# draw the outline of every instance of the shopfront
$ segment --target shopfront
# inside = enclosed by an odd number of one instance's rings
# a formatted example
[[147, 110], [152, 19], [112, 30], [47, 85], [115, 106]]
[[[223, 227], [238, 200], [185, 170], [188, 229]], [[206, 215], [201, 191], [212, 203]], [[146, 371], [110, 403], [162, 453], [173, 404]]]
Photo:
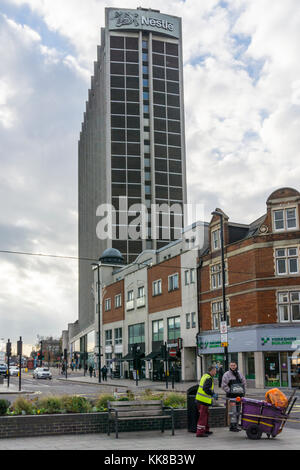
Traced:
[[[275, 386], [286, 387], [300, 387], [300, 327], [290, 326], [269, 326], [253, 327], [230, 329], [228, 333], [228, 346], [229, 360], [237, 363], [240, 371], [243, 373], [251, 386], [262, 387], [260, 386], [271, 387]], [[200, 335], [197, 342], [198, 355], [202, 357], [203, 370], [205, 371], [210, 364], [224, 364], [224, 350], [221, 346], [220, 338], [220, 334], [216, 332]]]

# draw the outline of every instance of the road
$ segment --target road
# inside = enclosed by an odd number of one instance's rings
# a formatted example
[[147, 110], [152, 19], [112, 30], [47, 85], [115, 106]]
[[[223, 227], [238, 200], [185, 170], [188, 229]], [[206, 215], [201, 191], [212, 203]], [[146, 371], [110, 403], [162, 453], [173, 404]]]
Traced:
[[[97, 384], [79, 383], [57, 379], [64, 377], [60, 375], [56, 369], [55, 369], [51, 371], [53, 375], [52, 380], [38, 379], [34, 379], [32, 376], [32, 372], [22, 373], [22, 391], [26, 393], [21, 394], [26, 398], [32, 398], [35, 396], [48, 396], [71, 395], [78, 395], [93, 399], [102, 393], [109, 393], [113, 391], [113, 386], [112, 388], [105, 386], [102, 387]], [[12, 402], [18, 398], [19, 394], [1, 394], [1, 399], [6, 399], [12, 403]], [[10, 377], [10, 382], [18, 391], [19, 378], [17, 377]], [[71, 373], [68, 373], [68, 379], [72, 380], [72, 376], [77, 377], [83, 376], [83, 372], [75, 372]]]

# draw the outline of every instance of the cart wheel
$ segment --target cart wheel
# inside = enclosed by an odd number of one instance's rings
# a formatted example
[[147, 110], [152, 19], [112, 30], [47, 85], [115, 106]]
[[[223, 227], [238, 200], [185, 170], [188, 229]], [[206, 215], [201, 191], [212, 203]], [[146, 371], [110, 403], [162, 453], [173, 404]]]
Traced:
[[258, 425], [252, 424], [254, 425], [249, 426], [246, 431], [247, 435], [249, 439], [256, 440], [260, 439], [262, 435], [262, 431], [260, 430]]

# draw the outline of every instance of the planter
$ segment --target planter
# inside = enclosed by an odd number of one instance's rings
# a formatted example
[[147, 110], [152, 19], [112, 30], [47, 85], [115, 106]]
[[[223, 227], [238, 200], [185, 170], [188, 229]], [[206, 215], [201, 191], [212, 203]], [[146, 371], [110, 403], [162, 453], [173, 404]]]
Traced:
[[[0, 416], [0, 438], [44, 436], [57, 435], [77, 434], [98, 433], [107, 433], [107, 412], [99, 412], [97, 413], [38, 415], [12, 416]], [[125, 421], [119, 423], [119, 431], [124, 432], [146, 430], [159, 430], [161, 425], [160, 420], [151, 419], [143, 421]], [[210, 409], [210, 426], [215, 427], [225, 426], [225, 408]], [[182, 429], [187, 428], [187, 409], [174, 409], [175, 419], [175, 429]], [[170, 429], [171, 425], [166, 423], [166, 429]]]

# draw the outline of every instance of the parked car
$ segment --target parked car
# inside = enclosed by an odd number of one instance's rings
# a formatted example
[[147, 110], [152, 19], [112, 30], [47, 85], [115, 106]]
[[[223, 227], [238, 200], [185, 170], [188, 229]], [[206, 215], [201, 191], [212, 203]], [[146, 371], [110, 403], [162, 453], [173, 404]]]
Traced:
[[9, 372], [10, 376], [18, 376], [19, 372], [19, 367], [17, 366], [10, 366], [9, 368]]
[[35, 369], [33, 373], [33, 378], [39, 379], [42, 378], [51, 380], [52, 379], [52, 375], [49, 369], [50, 368], [43, 367], [39, 367]]
[[3, 363], [1, 363], [0, 366], [0, 375], [8, 376], [7, 375], [7, 365]]

